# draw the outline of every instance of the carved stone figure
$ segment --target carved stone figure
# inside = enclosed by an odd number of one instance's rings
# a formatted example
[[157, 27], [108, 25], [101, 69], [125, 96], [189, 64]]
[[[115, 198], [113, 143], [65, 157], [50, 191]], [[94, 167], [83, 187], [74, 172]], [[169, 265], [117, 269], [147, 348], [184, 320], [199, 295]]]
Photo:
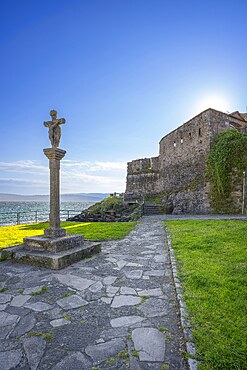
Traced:
[[53, 110], [51, 110], [50, 113], [51, 119], [53, 120], [44, 122], [44, 126], [49, 128], [49, 138], [51, 142], [52, 148], [58, 148], [61, 136], [61, 129], [60, 125], [65, 123], [66, 122], [64, 118], [58, 119], [57, 118], [57, 111]]

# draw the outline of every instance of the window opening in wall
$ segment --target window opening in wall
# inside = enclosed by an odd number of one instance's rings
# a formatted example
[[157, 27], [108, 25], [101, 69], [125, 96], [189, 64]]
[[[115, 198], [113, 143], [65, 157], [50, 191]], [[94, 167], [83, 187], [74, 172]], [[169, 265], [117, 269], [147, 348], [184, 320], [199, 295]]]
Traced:
[[200, 137], [201, 136], [202, 136], [201, 132], [201, 128], [199, 128], [199, 133], [198, 131]]
[[176, 146], [176, 141], [174, 141], [174, 149]]
[[189, 134], [189, 138], [192, 139], [192, 135], [190, 131]]
[[183, 138], [181, 136], [181, 144], [183, 144]]

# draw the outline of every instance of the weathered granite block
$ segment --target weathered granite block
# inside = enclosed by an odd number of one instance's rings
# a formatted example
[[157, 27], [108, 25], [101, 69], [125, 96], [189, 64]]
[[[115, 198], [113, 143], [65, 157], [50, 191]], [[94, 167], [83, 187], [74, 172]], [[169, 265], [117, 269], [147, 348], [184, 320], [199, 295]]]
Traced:
[[13, 262], [24, 263], [46, 268], [58, 270], [66, 267], [85, 258], [91, 257], [92, 255], [101, 251], [101, 247], [100, 243], [89, 243], [69, 250], [57, 252], [42, 251], [27, 249], [25, 247], [21, 246], [5, 249], [3, 256], [6, 260], [12, 260]]
[[49, 238], [43, 235], [40, 236], [28, 237], [23, 240], [25, 248], [35, 250], [45, 251], [56, 252], [64, 251], [73, 248], [81, 247], [83, 245], [84, 237], [81, 235], [73, 235], [69, 234], [62, 237], [53, 238]]

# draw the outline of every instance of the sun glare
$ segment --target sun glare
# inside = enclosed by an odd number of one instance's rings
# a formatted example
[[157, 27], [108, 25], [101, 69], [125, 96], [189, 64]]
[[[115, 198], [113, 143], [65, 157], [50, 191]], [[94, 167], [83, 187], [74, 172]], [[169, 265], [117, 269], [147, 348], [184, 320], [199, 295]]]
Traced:
[[220, 111], [227, 112], [229, 109], [229, 105], [227, 101], [223, 98], [219, 96], [210, 96], [200, 101], [197, 106], [197, 111], [200, 112], [201, 112], [209, 108], [215, 109]]

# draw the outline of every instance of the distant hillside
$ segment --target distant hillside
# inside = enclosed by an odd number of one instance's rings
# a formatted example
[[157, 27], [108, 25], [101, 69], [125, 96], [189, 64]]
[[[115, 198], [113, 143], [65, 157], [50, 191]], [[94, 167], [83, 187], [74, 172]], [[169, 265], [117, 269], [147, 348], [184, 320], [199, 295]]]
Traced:
[[62, 194], [61, 197], [61, 201], [66, 202], [76, 202], [83, 201], [98, 202], [105, 198], [109, 196], [109, 193], [76, 193], [74, 194]]
[[[105, 198], [109, 196], [109, 194], [107, 193], [74, 193], [76, 194], [71, 193], [73, 194], [62, 194], [61, 197], [61, 201], [64, 202], [98, 202]], [[0, 193], [0, 201], [10, 201], [14, 202], [23, 201], [28, 201], [45, 202], [49, 201], [49, 195], [24, 195], [12, 194]]]

